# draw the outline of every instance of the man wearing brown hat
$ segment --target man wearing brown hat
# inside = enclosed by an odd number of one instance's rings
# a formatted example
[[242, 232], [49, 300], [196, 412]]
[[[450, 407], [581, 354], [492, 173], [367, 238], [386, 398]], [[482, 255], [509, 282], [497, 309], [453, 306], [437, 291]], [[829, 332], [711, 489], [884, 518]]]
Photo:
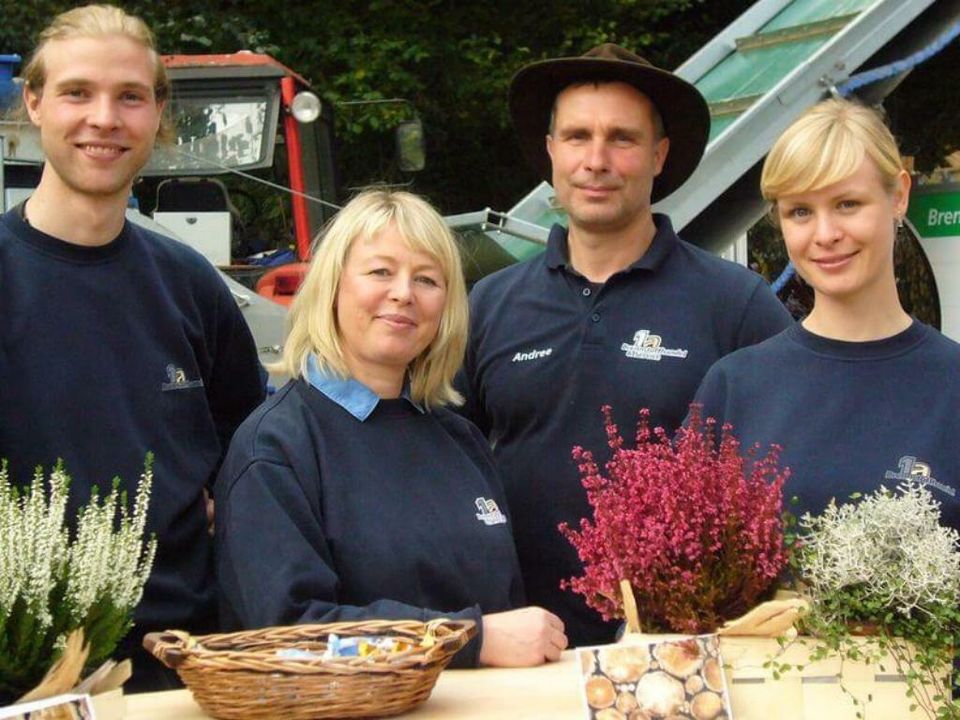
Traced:
[[556, 529], [561, 521], [575, 525], [591, 512], [570, 450], [577, 444], [593, 451], [601, 467], [609, 454], [600, 407], [610, 404], [615, 421], [629, 438], [640, 408], [650, 408], [650, 422], [672, 432], [682, 421], [701, 378], [717, 358], [776, 334], [793, 321], [759, 276], [679, 240], [667, 216], [652, 214], [651, 204], [675, 191], [694, 171], [703, 153], [709, 134], [709, 113], [704, 99], [692, 85], [615, 45], [605, 43], [581, 57], [542, 61], [522, 68], [511, 81], [509, 107], [527, 157], [555, 189], [557, 201], [567, 212], [570, 227], [553, 226], [545, 254], [485, 278], [471, 292], [471, 334], [460, 385], [467, 399], [463, 410], [490, 438], [505, 484], [529, 602], [551, 609], [563, 619], [572, 645], [609, 642], [615, 629], [571, 591], [560, 588], [561, 580], [583, 573], [575, 551]]

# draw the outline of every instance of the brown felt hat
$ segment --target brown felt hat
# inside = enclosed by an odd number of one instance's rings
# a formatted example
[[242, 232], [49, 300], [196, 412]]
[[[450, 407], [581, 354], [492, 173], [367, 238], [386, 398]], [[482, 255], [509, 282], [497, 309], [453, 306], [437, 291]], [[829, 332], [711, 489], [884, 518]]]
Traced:
[[670, 148], [661, 174], [654, 180], [651, 199], [655, 202], [665, 197], [678, 188], [695, 170], [705, 150], [710, 131], [710, 116], [706, 101], [694, 86], [670, 72], [657, 68], [643, 58], [612, 43], [605, 43], [590, 50], [582, 56], [539, 61], [521, 68], [513, 77], [509, 91], [509, 107], [514, 125], [519, 134], [523, 151], [527, 159], [543, 178], [551, 182], [551, 165], [545, 142], [550, 116], [556, 96], [568, 85], [583, 82], [625, 82], [635, 87], [650, 99], [662, 116], [666, 136], [670, 138]]

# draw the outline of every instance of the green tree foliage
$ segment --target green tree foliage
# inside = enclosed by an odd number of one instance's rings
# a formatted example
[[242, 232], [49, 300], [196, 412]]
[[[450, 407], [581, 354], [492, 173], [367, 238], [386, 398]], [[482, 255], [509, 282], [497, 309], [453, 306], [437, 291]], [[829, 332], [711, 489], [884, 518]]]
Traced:
[[[464, 3], [436, 0], [418, 3], [379, 1], [348, 12], [331, 10], [323, 33], [298, 35], [284, 31], [284, 58], [294, 67], [305, 68], [328, 97], [335, 100], [404, 97], [413, 103], [426, 125], [428, 168], [416, 179], [417, 187], [450, 213], [488, 206], [508, 208], [539, 180], [522, 162], [507, 113], [506, 92], [513, 73], [524, 64], [542, 58], [581, 53], [599, 42], [612, 41], [631, 47], [660, 64], [669, 57], [663, 48], [672, 48], [670, 30], [695, 19], [707, 4], [700, 0], [608, 0], [583, 3], [518, 3], [514, 2]], [[347, 181], [363, 183], [380, 178], [395, 182], [399, 179], [390, 166], [391, 147], [384, 148], [384, 129], [401, 109], [386, 106], [378, 112], [342, 110], [344, 137], [342, 164]], [[717, 2], [711, 4], [731, 6], [744, 3]]]
[[[148, 20], [164, 53], [232, 52], [241, 49], [269, 52], [312, 82], [316, 91], [333, 102], [401, 98], [409, 102], [338, 107], [339, 163], [346, 188], [381, 182], [401, 183], [411, 179], [396, 168], [391, 127], [417, 112], [424, 123], [427, 148], [427, 169], [414, 177], [414, 189], [429, 196], [445, 213], [462, 212], [488, 206], [505, 210], [530, 190], [539, 179], [523, 164], [507, 113], [506, 94], [511, 76], [521, 65], [543, 58], [578, 54], [606, 40], [629, 47], [661, 67], [674, 68], [752, 4], [749, 0], [599, 0], [528, 2], [493, 0], [484, 3], [449, 0], [322, 0], [281, 4], [252, 0], [181, 0], [174, 4], [135, 0], [117, 3]], [[911, 76], [888, 102], [895, 122], [908, 135], [907, 146], [927, 166], [935, 165], [946, 151], [960, 144], [955, 131], [960, 95], [942, 86], [960, 59], [960, 42]], [[62, 0], [0, 0], [0, 51], [28, 53], [37, 33], [55, 13], [79, 3]]]
[[[512, 74], [523, 64], [542, 58], [579, 54], [597, 43], [611, 41], [630, 47], [657, 64], [672, 68], [698, 48], [706, 39], [750, 4], [744, 0], [611, 0], [534, 3], [494, 0], [483, 4], [450, 0], [375, 0], [359, 3], [331, 0], [278, 5], [257, 0], [184, 1], [165, 4], [142, 1], [118, 3], [149, 22], [164, 53], [232, 52], [242, 48], [269, 52], [313, 82], [316, 91], [333, 102], [401, 98], [410, 102], [338, 107], [339, 160], [345, 186], [359, 186], [381, 181], [399, 183], [410, 179], [395, 169], [391, 127], [417, 112], [425, 125], [428, 168], [415, 178], [415, 189], [428, 195], [447, 213], [488, 207], [509, 208], [538, 181], [522, 163], [506, 110], [506, 91]], [[0, 1], [0, 50], [25, 54], [33, 46], [36, 34], [53, 14], [78, 3], [60, 0]]]

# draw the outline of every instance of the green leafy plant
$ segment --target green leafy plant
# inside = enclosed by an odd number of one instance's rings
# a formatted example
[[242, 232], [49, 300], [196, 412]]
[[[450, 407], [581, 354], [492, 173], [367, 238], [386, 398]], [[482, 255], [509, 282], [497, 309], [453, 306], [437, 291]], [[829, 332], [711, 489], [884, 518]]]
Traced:
[[87, 665], [94, 668], [111, 654], [132, 624], [132, 611], [139, 601], [156, 552], [156, 539], [143, 540], [152, 481], [152, 458], [149, 454], [130, 511], [126, 494], [115, 480], [111, 491], [102, 499], [94, 487], [89, 503], [79, 510], [75, 523], [66, 521], [69, 479], [61, 464], [52, 470], [47, 481], [39, 469], [28, 487], [19, 488], [9, 479], [6, 464], [0, 465], [0, 697], [15, 698], [37, 684], [62, 650], [67, 634], [81, 627], [90, 648]]
[[884, 671], [904, 675], [914, 710], [920, 707], [928, 718], [960, 718], [960, 704], [952, 699], [952, 667], [960, 637], [960, 533], [940, 525], [940, 506], [927, 489], [915, 481], [906, 481], [892, 491], [883, 488], [872, 494], [851, 498], [857, 502], [830, 505], [820, 516], [804, 515], [799, 521], [799, 544], [792, 561], [811, 601], [811, 611], [804, 621], [808, 631], [819, 639], [810, 661], [836, 655], [849, 660], [879, 663]]

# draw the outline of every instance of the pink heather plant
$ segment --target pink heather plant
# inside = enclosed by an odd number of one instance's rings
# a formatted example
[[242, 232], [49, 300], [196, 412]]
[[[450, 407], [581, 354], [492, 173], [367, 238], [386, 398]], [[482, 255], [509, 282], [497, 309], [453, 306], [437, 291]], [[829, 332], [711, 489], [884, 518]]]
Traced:
[[576, 548], [584, 567], [584, 575], [563, 581], [560, 586], [578, 592], [607, 620], [624, 617], [620, 592], [621, 578], [631, 581], [644, 631], [695, 633], [714, 631], [724, 620], [737, 617], [756, 605], [774, 584], [787, 562], [782, 513], [782, 487], [790, 470], [778, 470], [779, 446], [772, 446], [767, 456], [757, 459], [757, 448], [751, 448], [744, 458], [729, 425], [723, 425], [719, 445], [715, 442], [716, 420], [701, 421], [699, 405], [692, 405], [688, 427], [679, 429], [673, 444], [661, 427], [650, 431], [648, 410], [641, 410], [634, 449], [625, 447], [608, 405], [602, 408], [612, 458], [601, 475], [591, 452], [578, 446], [573, 450], [594, 515], [593, 521], [582, 519], [579, 532], [562, 523], [559, 529]]

